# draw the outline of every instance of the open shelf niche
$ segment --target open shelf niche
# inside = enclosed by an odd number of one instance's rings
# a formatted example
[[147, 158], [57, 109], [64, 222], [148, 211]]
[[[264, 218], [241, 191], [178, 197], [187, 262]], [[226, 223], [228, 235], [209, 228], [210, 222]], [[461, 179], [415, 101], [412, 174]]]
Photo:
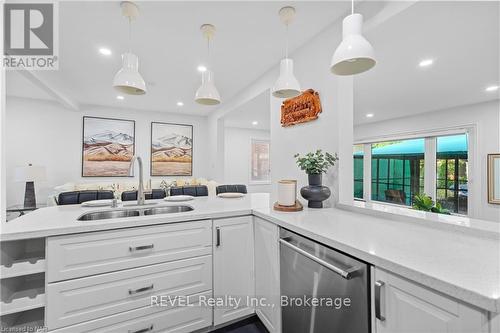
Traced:
[[1, 280], [1, 296], [0, 309], [2, 314], [8, 314], [27, 310], [40, 307], [44, 307], [45, 303], [45, 273], [36, 273], [38, 274], [27, 275], [9, 278]]
[[11, 331], [14, 332], [37, 332], [37, 330], [44, 331], [44, 308], [39, 308], [16, 313], [2, 315], [0, 321], [1, 322], [0, 327], [7, 332]]
[[2, 279], [7, 278], [43, 272], [45, 271], [45, 238], [40, 238], [38, 239], [32, 239], [2, 242], [0, 246], [1, 250], [0, 255], [0, 275]]
[[0, 242], [0, 282], [1, 286], [0, 301], [0, 319], [2, 331], [16, 331], [31, 332], [44, 331], [45, 299], [45, 273], [46, 269], [45, 250], [45, 238], [30, 239]]

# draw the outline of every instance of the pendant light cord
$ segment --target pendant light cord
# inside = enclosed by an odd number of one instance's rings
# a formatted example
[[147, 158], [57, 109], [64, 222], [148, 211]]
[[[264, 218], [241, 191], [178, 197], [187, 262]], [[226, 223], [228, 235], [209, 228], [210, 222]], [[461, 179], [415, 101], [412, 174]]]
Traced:
[[354, 14], [354, 0], [352, 0], [351, 3], [351, 14]]
[[131, 53], [132, 36], [130, 35], [132, 34], [131, 21], [132, 20], [130, 16], [128, 17], [129, 23], [129, 53]]
[[207, 69], [209, 68], [210, 64], [210, 38], [211, 37], [207, 36]]
[[286, 38], [285, 53], [285, 57], [287, 60], [288, 56], [288, 37], [289, 27], [288, 23], [285, 24], [286, 28]]

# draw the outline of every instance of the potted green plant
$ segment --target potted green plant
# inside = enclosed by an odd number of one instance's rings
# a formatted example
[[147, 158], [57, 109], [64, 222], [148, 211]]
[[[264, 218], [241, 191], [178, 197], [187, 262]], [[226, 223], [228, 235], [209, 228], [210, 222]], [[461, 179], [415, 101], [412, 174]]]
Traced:
[[413, 209], [437, 213], [442, 214], [451, 215], [450, 211], [442, 207], [443, 206], [439, 203], [435, 203], [430, 196], [429, 196], [424, 193], [420, 194], [417, 194], [414, 196]]
[[308, 176], [308, 180], [309, 186], [303, 187], [300, 192], [302, 196], [308, 201], [308, 207], [313, 208], [323, 208], [323, 201], [327, 199], [332, 193], [328, 187], [322, 185], [322, 174], [327, 172], [328, 169], [333, 166], [338, 159], [337, 154], [331, 154], [327, 152], [323, 153], [321, 149], [319, 149], [314, 152], [310, 152], [303, 156], [299, 154], [295, 154], [296, 162], [300, 169], [305, 171]]

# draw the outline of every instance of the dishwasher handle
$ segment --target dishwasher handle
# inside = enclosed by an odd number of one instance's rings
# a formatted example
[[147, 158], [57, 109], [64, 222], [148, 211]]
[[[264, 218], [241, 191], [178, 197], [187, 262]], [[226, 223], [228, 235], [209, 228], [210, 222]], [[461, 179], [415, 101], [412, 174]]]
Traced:
[[353, 268], [346, 270], [340, 268], [329, 263], [324, 260], [319, 258], [300, 248], [292, 244], [285, 239], [281, 238], [283, 239], [279, 239], [280, 243], [310, 259], [332, 271], [338, 274], [346, 279], [351, 279], [355, 271], [357, 271], [357, 268]]

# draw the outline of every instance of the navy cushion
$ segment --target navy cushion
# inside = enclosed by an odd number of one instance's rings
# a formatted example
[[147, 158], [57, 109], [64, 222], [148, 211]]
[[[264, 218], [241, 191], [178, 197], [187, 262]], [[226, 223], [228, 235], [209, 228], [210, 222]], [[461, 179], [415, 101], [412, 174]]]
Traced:
[[87, 201], [109, 199], [113, 199], [114, 195], [113, 191], [109, 190], [85, 190], [83, 191], [77, 191], [63, 192], [58, 195], [58, 199], [57, 201], [58, 205], [65, 205], [80, 204]]
[[65, 205], [78, 204], [79, 191], [74, 191], [70, 192], [65, 192], [61, 193], [58, 195], [58, 199], [57, 201], [58, 205]]
[[[164, 190], [160, 189], [154, 189], [150, 192], [152, 193], [147, 193], [145, 194], [145, 198], [146, 200], [155, 199], [161, 199], [165, 198], [166, 195]], [[137, 200], [138, 191], [123, 191], [121, 197], [122, 201], [132, 201]]]
[[183, 193], [183, 188], [181, 187], [174, 187], [170, 188], [170, 195], [172, 196], [179, 195], [183, 195], [184, 191]]
[[197, 186], [196, 189], [196, 196], [208, 196], [208, 187], [203, 185], [204, 186]]
[[225, 193], [229, 193], [227, 192], [234, 193], [242, 193], [246, 194], [247, 192], [247, 190], [246, 185], [241, 185], [237, 184], [239, 185], [220, 185], [216, 187], [216, 194]]
[[199, 185], [195, 186], [191, 186], [175, 187], [170, 188], [170, 194], [171, 196], [180, 195], [189, 195], [197, 197], [200, 196], [208, 196], [208, 190], [207, 186], [203, 185]]

